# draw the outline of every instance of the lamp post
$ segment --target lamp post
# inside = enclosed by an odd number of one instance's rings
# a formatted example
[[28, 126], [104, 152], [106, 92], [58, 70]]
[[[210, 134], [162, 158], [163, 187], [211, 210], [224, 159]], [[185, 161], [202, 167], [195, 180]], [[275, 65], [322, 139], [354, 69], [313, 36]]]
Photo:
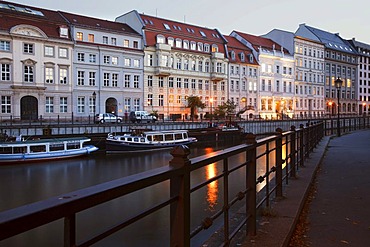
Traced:
[[282, 106], [281, 115], [282, 113], [281, 120], [285, 119], [284, 118], [284, 111], [285, 101], [283, 100], [281, 100], [281, 108]]
[[92, 95], [93, 102], [93, 106], [94, 118], [96, 114], [96, 92], [94, 91]]
[[342, 84], [343, 81], [338, 77], [335, 81], [335, 86], [337, 90], [337, 101], [338, 99], [337, 106], [337, 136], [339, 137], [341, 136], [340, 129], [340, 92]]
[[213, 115], [212, 110], [213, 102], [213, 98], [212, 97], [209, 99], [210, 103], [210, 116], [211, 114], [210, 118], [210, 122], [212, 123]]
[[366, 113], [366, 102], [364, 102], [362, 103], [363, 107], [362, 112], [364, 116]]
[[331, 101], [328, 102], [329, 110], [329, 116], [331, 119], [332, 111], [332, 106], [333, 102]]

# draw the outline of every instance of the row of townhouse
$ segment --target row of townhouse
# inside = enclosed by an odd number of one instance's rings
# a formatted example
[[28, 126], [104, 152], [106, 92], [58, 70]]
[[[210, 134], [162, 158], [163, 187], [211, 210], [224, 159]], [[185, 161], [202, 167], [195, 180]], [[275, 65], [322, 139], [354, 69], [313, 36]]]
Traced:
[[120, 16], [113, 22], [59, 11], [54, 11], [2, 1], [0, 5], [0, 14], [4, 21], [0, 22], [0, 77], [1, 117], [15, 116], [24, 119], [36, 119], [40, 116], [49, 117], [87, 116], [103, 112], [111, 112], [124, 116], [134, 110], [157, 111], [163, 119], [188, 119], [187, 96], [198, 96], [207, 107], [198, 111], [200, 117], [212, 112], [212, 108], [230, 100], [237, 104], [237, 112], [245, 118], [252, 116], [275, 118], [298, 116], [313, 117], [336, 113], [337, 106], [335, 80], [340, 77], [343, 82], [340, 93], [340, 112], [347, 114], [353, 114], [369, 112], [370, 99], [369, 46], [354, 40], [344, 40], [340, 36], [302, 24], [295, 33], [275, 29], [263, 36], [256, 36], [237, 31], [224, 35], [217, 30], [141, 14], [134, 10]]

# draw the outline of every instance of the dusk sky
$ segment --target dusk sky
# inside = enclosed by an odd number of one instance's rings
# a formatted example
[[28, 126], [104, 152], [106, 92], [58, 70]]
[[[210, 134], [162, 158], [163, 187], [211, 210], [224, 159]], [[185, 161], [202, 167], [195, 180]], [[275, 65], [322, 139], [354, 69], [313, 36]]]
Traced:
[[339, 33], [342, 38], [349, 39], [355, 37], [357, 41], [370, 44], [370, 31], [369, 18], [370, 1], [358, 0], [347, 1], [341, 0], [313, 0], [309, 1], [297, 0], [260, 0], [256, 1], [240, 0], [188, 0], [184, 1], [174, 0], [85, 0], [18, 0], [13, 2], [55, 10], [59, 10], [113, 21], [118, 16], [135, 9], [141, 13], [181, 22], [218, 29], [224, 34], [229, 34], [233, 30], [239, 31], [255, 35], [263, 35], [275, 28], [288, 31], [295, 32], [301, 23], [333, 33]]

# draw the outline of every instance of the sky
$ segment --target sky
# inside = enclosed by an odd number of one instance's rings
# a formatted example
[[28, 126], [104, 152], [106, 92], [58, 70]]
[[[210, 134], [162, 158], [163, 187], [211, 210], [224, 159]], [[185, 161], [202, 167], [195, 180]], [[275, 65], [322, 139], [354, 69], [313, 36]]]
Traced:
[[293, 32], [297, 30], [300, 24], [304, 23], [309, 26], [315, 27], [333, 33], [339, 33], [342, 38], [347, 39], [355, 38], [356, 40], [370, 45], [370, 23], [369, 18], [370, 1], [360, 0], [345, 1], [341, 0], [259, 0], [255, 1], [247, 0], [228, 0], [224, 1], [218, 0], [138, 0], [69, 0], [8, 0], [8, 2], [14, 2], [37, 7], [68, 12], [114, 21], [116, 17], [133, 10], [149, 15], [209, 28], [216, 28], [223, 34], [229, 35], [233, 30], [255, 35], [263, 35], [274, 29], [278, 29]]

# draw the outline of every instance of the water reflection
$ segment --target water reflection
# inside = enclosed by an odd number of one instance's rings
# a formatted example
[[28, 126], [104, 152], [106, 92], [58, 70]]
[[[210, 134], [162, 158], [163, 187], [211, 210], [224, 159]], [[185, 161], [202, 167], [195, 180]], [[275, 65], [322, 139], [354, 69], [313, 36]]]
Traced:
[[[207, 185], [207, 201], [211, 210], [214, 209], [215, 205], [217, 204], [218, 192], [218, 180], [215, 180]], [[206, 167], [206, 178], [207, 180], [211, 179], [217, 175], [217, 168], [216, 163], [212, 163]]]

